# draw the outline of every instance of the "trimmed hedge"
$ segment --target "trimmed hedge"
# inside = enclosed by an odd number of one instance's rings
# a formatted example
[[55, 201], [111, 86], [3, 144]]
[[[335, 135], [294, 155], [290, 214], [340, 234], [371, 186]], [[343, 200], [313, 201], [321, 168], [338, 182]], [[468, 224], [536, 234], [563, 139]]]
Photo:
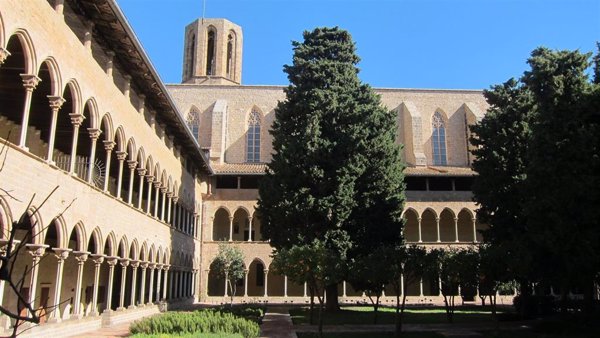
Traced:
[[230, 313], [225, 313], [212, 310], [200, 310], [192, 312], [170, 312], [150, 317], [134, 322], [130, 327], [131, 334], [187, 334], [210, 333], [219, 333], [238, 334], [246, 338], [255, 338], [259, 336], [260, 329], [257, 323], [246, 319], [237, 317]]

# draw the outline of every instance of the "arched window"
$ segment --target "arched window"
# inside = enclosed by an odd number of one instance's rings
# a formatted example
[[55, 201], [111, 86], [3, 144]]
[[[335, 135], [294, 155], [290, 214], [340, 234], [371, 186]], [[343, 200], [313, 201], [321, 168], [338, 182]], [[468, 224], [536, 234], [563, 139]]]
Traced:
[[188, 54], [188, 61], [187, 65], [188, 65], [187, 73], [188, 77], [192, 77], [194, 75], [195, 55], [195, 51], [196, 39], [195, 34], [192, 34], [192, 35], [189, 41], [187, 56]]
[[209, 29], [208, 33], [207, 46], [207, 55], [206, 70], [206, 74], [207, 76], [214, 75], [215, 71], [215, 32], [213, 29]]
[[199, 115], [198, 111], [194, 108], [192, 108], [188, 114], [187, 119], [187, 123], [188, 127], [191, 131], [195, 139], [198, 141], [199, 137]]
[[260, 162], [260, 114], [256, 111], [251, 111], [248, 122], [247, 143], [247, 150], [246, 154], [247, 162]]
[[433, 116], [432, 123], [432, 127], [433, 131], [432, 138], [433, 162], [434, 165], [447, 165], [446, 148], [445, 126], [443, 116], [437, 111]]
[[235, 41], [234, 35], [235, 34], [231, 33], [228, 35], [227, 54], [227, 68], [226, 77], [231, 78], [234, 72], [233, 65], [233, 57]]

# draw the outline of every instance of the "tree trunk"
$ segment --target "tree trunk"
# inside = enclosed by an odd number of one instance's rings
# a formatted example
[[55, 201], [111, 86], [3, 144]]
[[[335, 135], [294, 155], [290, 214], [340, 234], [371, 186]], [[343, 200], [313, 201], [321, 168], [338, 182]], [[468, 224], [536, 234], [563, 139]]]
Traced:
[[374, 304], [374, 324], [377, 324], [378, 313], [380, 298], [380, 294], [377, 294], [376, 297], [376, 302]]
[[309, 322], [312, 326], [314, 323], [314, 295], [315, 297], [314, 293], [315, 293], [313, 288], [311, 287], [309, 287], [310, 295], [310, 317]]
[[340, 309], [338, 297], [338, 285], [336, 284], [331, 284], [326, 287], [326, 309], [328, 312], [332, 312], [339, 311]]
[[319, 315], [318, 334], [319, 338], [323, 338], [323, 321], [324, 301], [324, 297], [318, 297], [320, 306], [319, 307]]

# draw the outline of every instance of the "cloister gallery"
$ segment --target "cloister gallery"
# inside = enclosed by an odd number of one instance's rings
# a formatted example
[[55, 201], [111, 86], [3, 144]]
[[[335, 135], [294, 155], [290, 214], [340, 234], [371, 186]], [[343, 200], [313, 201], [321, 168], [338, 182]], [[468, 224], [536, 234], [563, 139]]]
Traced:
[[[17, 276], [31, 268], [21, 292], [39, 308], [48, 312], [40, 326], [26, 332], [32, 335], [71, 334], [159, 312], [160, 300], [173, 306], [194, 302], [221, 303], [227, 295], [224, 283], [210, 266], [222, 243], [242, 248], [245, 258], [246, 276], [237, 289], [240, 302], [307, 302], [306, 286], [289, 284], [287, 278], [269, 271], [272, 248], [261, 236], [260, 216], [254, 211], [258, 195], [257, 186], [271, 155], [271, 137], [268, 132], [277, 102], [284, 99], [283, 86], [241, 85], [242, 28], [224, 19], [200, 19], [186, 26], [182, 84], [163, 84], [115, 0], [46, 0], [0, 1], [0, 138], [3, 144], [1, 177], [0, 216], [2, 250], [6, 250], [9, 236], [14, 231], [18, 243], [27, 243], [19, 253], [14, 272]], [[467, 127], [482, 117], [487, 107], [481, 91], [464, 90], [376, 89], [387, 107], [397, 112], [398, 142], [404, 144], [407, 192], [405, 239], [429, 248], [472, 245], [481, 239], [470, 188], [473, 177]], [[439, 295], [438, 281], [425, 280], [403, 286], [411, 302], [437, 302]], [[0, 305], [20, 312], [15, 295], [3, 280], [0, 284]], [[343, 301], [355, 301], [365, 298], [343, 282], [339, 290]], [[13, 323], [3, 315], [0, 330], [10, 328]]]

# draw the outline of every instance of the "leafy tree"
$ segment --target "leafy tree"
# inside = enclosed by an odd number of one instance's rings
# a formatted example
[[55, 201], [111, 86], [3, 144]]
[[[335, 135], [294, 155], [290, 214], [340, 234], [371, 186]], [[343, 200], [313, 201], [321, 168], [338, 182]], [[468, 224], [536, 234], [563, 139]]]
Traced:
[[478, 249], [479, 261], [479, 296], [482, 301], [482, 306], [485, 306], [485, 300], [487, 296], [489, 298], [492, 314], [496, 316], [496, 295], [499, 291], [500, 287], [514, 280], [514, 275], [511, 271], [505, 259], [505, 252], [501, 251], [497, 246], [490, 245], [488, 242], [480, 245]]
[[[358, 77], [358, 57], [355, 53], [355, 46], [349, 33], [337, 28], [320, 28], [304, 33], [304, 42], [293, 42], [294, 50], [293, 64], [283, 66], [291, 84], [285, 89], [286, 99], [278, 104], [272, 129], [274, 154], [259, 188], [258, 209], [263, 217], [263, 234], [277, 250], [310, 244], [315, 240], [321, 241], [337, 258], [357, 257], [376, 245], [401, 242], [403, 194], [403, 166], [400, 160], [399, 146], [394, 144], [395, 128], [394, 114], [383, 107], [379, 98], [368, 85], [362, 84]], [[337, 309], [337, 285], [341, 280], [331, 280], [327, 288], [327, 309]]]
[[231, 303], [232, 305], [237, 289], [237, 282], [243, 279], [245, 274], [244, 263], [244, 257], [242, 251], [237, 247], [229, 245], [221, 244], [219, 246], [219, 251], [213, 262], [213, 265], [218, 276], [226, 281], [230, 297]]

